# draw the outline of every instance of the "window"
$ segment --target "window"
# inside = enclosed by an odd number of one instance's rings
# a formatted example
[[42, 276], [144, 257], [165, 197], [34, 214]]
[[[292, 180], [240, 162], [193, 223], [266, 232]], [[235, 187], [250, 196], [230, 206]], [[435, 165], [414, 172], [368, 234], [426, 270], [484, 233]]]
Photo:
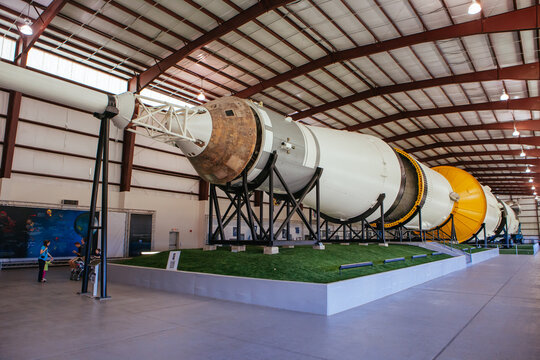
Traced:
[[[144, 96], [157, 100], [165, 102], [167, 102], [174, 105], [178, 105], [182, 107], [186, 106], [189, 107], [193, 107], [193, 105], [182, 101], [176, 98], [171, 97], [155, 91], [145, 88], [139, 93], [143, 96]], [[158, 104], [154, 104], [149, 101], [145, 101], [146, 104], [153, 106]]]
[[14, 60], [16, 42], [6, 37], [1, 37], [0, 40], [0, 58], [12, 61]]
[[28, 55], [27, 66], [77, 82], [99, 89], [115, 94], [123, 93], [127, 91], [127, 81], [81, 64], [32, 47]]
[[[127, 81], [107, 73], [76, 62], [36, 48], [32, 48], [28, 55], [27, 66], [33, 68], [98, 89], [106, 91], [115, 94], [123, 93], [127, 91]], [[193, 107], [193, 105], [150, 89], [142, 89], [141, 95], [161, 101], [170, 103], [174, 105]], [[0, 37], [0, 58], [14, 61], [16, 42], [6, 37]], [[146, 102], [150, 105], [158, 105], [158, 103], [153, 104], [149, 101]]]

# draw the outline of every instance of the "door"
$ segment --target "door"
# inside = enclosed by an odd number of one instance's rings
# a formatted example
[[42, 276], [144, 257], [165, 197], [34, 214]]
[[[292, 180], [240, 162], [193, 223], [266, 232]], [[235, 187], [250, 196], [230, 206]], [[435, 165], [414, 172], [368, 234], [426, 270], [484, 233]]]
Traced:
[[152, 235], [152, 214], [131, 214], [130, 221], [129, 249], [129, 257], [140, 255], [142, 251], [151, 251]]
[[179, 232], [175, 231], [171, 231], [170, 233], [169, 231], [169, 250], [177, 249], [180, 248], [179, 237]]
[[125, 249], [125, 235], [127, 214], [122, 212], [109, 212], [108, 215], [107, 242], [107, 253], [108, 257], [112, 258], [117, 257], [123, 257]]

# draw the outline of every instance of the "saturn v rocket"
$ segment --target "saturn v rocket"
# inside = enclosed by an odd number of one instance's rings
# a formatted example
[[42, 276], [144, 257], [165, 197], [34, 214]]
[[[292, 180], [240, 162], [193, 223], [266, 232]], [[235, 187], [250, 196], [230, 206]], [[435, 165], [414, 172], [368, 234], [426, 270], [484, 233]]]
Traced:
[[[312, 178], [318, 167], [323, 169], [320, 181], [320, 211], [328, 218], [344, 221], [358, 217], [374, 206], [380, 194], [384, 194], [385, 228], [400, 226], [413, 230], [433, 230], [443, 225], [449, 227], [447, 220], [453, 215], [456, 236], [459, 242], [466, 241], [476, 234], [484, 223], [487, 236], [497, 235], [506, 226], [510, 235], [518, 231], [519, 222], [513, 209], [507, 204], [497, 199], [486, 186], [482, 186], [473, 176], [461, 169], [449, 166], [428, 167], [403, 151], [393, 148], [379, 138], [364, 134], [306, 125], [292, 120], [251, 101], [231, 96], [218, 99], [192, 109], [189, 125], [190, 139], [180, 138], [173, 143], [182, 150], [200, 176], [210, 183], [239, 185], [242, 173], [246, 172], [248, 181], [253, 181], [265, 169], [273, 151], [278, 154], [276, 165], [292, 193], [304, 188]], [[102, 113], [111, 101], [110, 96], [93, 90], [6, 63], [0, 61], [0, 87], [13, 90], [87, 111]], [[122, 130], [132, 121], [135, 105], [135, 96], [128, 92], [113, 97], [119, 112], [111, 121]], [[303, 199], [304, 206], [314, 207], [316, 202], [315, 190]], [[370, 222], [377, 221], [381, 215], [374, 211], [366, 220]], [[280, 183], [274, 183], [274, 193], [285, 192]], [[168, 131], [174, 134], [179, 123], [169, 123]], [[269, 184], [267, 180], [260, 185], [259, 190], [269, 191]], [[421, 207], [421, 225], [418, 211]], [[449, 228], [442, 230], [450, 234]]]

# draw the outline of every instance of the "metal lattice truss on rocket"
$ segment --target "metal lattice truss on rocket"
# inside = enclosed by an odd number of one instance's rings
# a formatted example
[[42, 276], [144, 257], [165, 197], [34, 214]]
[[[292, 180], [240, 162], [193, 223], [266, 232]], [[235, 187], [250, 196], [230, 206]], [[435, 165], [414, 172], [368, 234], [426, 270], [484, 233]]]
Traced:
[[161, 101], [159, 102], [151, 98], [135, 94], [134, 98], [136, 102], [136, 106], [139, 110], [138, 114], [131, 120], [131, 123], [127, 130], [146, 136], [164, 143], [173, 144], [177, 141], [184, 140], [203, 145], [199, 140], [195, 139], [189, 130], [189, 121], [202, 110], [200, 109], [193, 109], [187, 106], [181, 106]]

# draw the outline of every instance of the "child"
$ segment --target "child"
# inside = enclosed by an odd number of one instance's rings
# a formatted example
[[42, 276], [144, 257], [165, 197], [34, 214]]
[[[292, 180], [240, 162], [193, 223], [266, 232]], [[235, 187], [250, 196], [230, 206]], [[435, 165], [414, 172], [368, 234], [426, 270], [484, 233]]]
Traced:
[[49, 249], [50, 241], [48, 240], [44, 240], [42, 248], [41, 246], [40, 253], [38, 259], [39, 268], [38, 275], [38, 282], [45, 282], [48, 280], [44, 279], [44, 278], [43, 274], [46, 261], [51, 260], [52, 262], [53, 258], [49, 253]]
[[49, 265], [51, 262], [51, 260], [49, 260], [45, 262], [43, 273], [43, 278], [45, 282], [46, 280], [45, 275], [46, 277], [46, 273], [48, 270]]

